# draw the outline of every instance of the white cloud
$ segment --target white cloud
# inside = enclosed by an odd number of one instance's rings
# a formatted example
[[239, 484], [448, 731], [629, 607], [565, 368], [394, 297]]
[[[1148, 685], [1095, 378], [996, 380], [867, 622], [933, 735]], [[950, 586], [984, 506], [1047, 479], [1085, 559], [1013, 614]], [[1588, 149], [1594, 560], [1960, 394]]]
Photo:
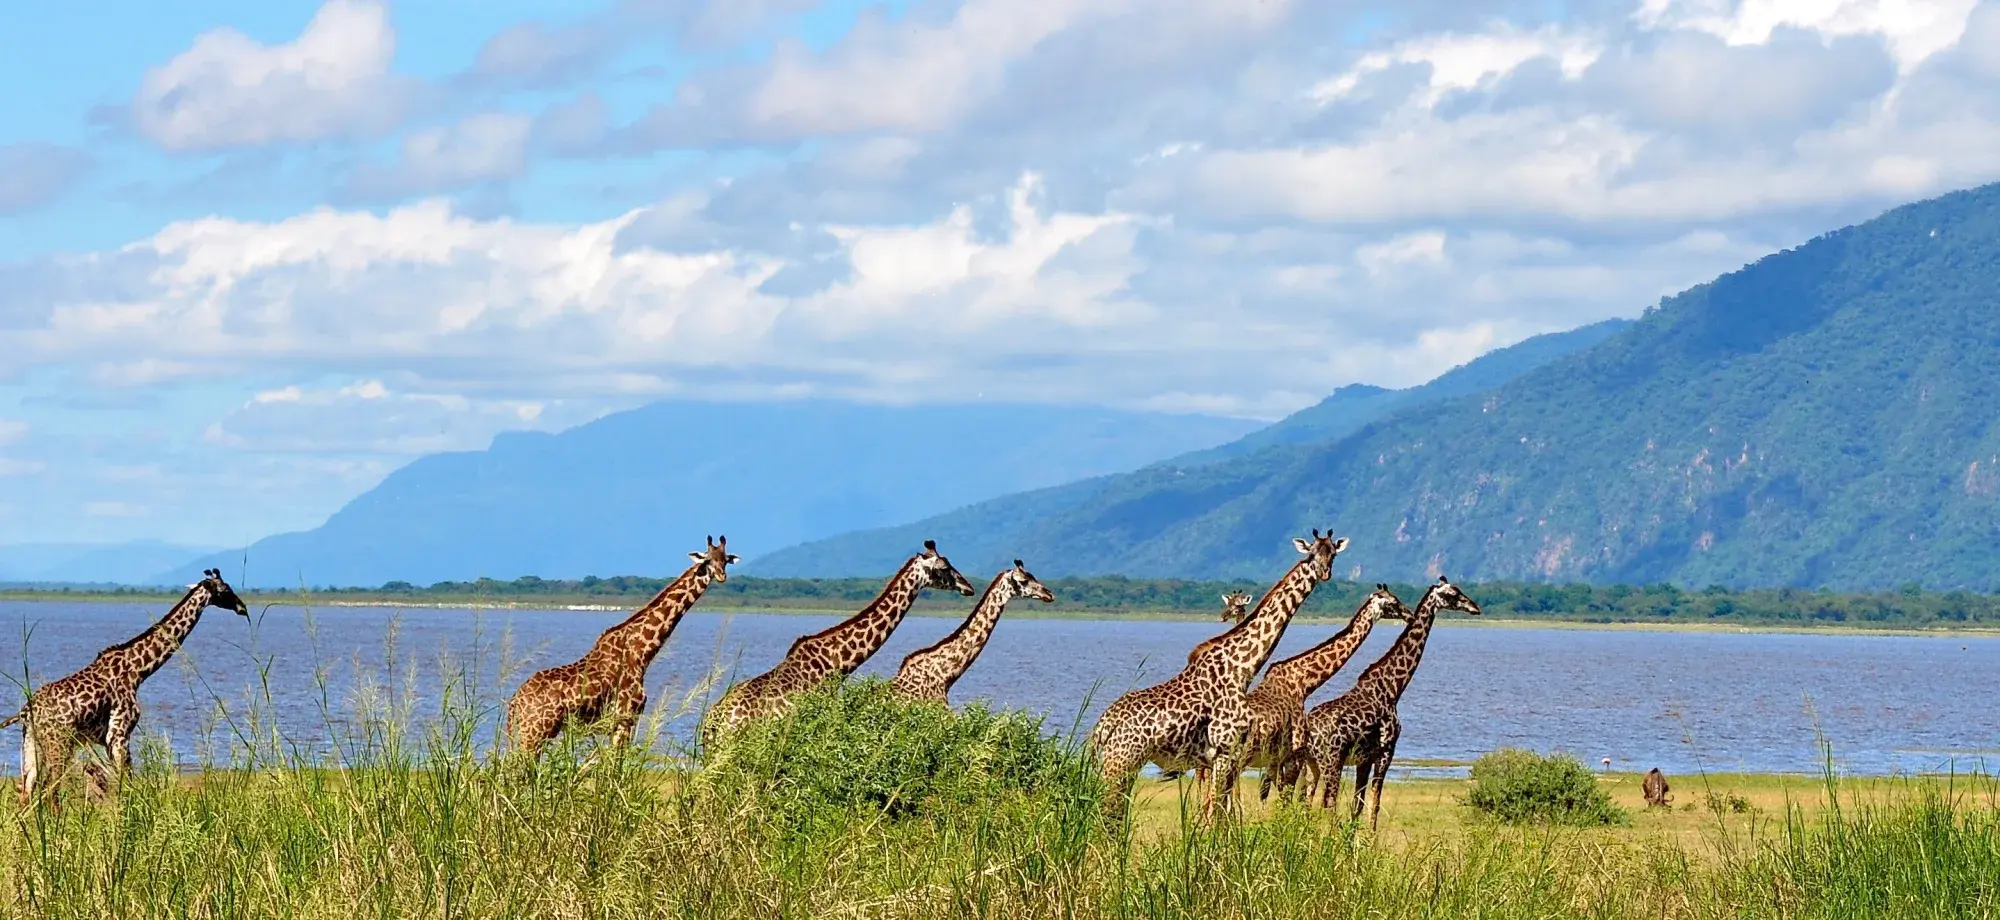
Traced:
[[20, 441], [29, 429], [26, 422], [12, 419], [0, 418], [0, 447]]
[[47, 465], [39, 461], [22, 460], [5, 457], [0, 457], [0, 477], [23, 476], [33, 475], [43, 472]]
[[82, 510], [85, 515], [95, 517], [128, 518], [145, 516], [149, 510], [142, 505], [129, 502], [110, 500], [99, 500], [84, 503]]
[[88, 155], [74, 148], [42, 143], [0, 145], [0, 215], [19, 213], [48, 205], [64, 196], [91, 167], [92, 161]]
[[295, 385], [257, 393], [202, 434], [206, 442], [236, 450], [409, 456], [484, 447], [497, 432], [524, 428], [558, 429], [589, 420], [598, 412], [592, 407], [540, 400], [475, 398], [455, 393], [404, 392], [373, 378], [329, 387], [307, 388]]
[[1676, 27], [1698, 29], [1715, 35], [1734, 45], [1767, 43], [1775, 30], [1786, 27], [1808, 29], [1830, 36], [1875, 35], [1883, 37], [1906, 71], [1926, 58], [1958, 42], [1967, 17], [1980, 0], [1641, 0], [1633, 19], [1648, 28]]
[[229, 28], [203, 33], [186, 52], [147, 72], [131, 105], [131, 120], [139, 132], [169, 150], [192, 151], [374, 134], [388, 129], [401, 119], [411, 89], [388, 72], [396, 47], [386, 5], [368, 0], [327, 0], [294, 42], [267, 46]]
[[1504, 21], [1491, 22], [1487, 31], [1472, 33], [1445, 33], [1415, 37], [1388, 50], [1364, 54], [1357, 63], [1342, 74], [1320, 82], [1309, 91], [1312, 98], [1322, 104], [1351, 94], [1364, 76], [1396, 64], [1421, 64], [1429, 66], [1428, 90], [1419, 101], [1426, 106], [1434, 105], [1446, 91], [1471, 89], [1537, 58], [1555, 59], [1564, 75], [1575, 78], [1598, 57], [1602, 50], [1592, 38], [1551, 25], [1527, 32]]
[[512, 179], [522, 174], [527, 164], [526, 150], [532, 118], [513, 113], [491, 112], [470, 116], [455, 123], [412, 131], [401, 140], [399, 158], [392, 164], [364, 163], [350, 179], [347, 194], [351, 197], [395, 200], [414, 194], [453, 189], [476, 183]]

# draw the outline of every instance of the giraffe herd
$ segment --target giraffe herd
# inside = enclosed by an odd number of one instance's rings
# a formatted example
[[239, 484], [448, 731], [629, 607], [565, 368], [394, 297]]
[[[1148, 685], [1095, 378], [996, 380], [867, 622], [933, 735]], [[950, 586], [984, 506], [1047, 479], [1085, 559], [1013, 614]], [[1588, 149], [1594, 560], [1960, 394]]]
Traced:
[[[1192, 769], [1203, 792], [1203, 818], [1234, 807], [1237, 778], [1248, 767], [1261, 770], [1260, 798], [1303, 792], [1305, 801], [1330, 808], [1350, 760], [1357, 771], [1352, 817], [1359, 819], [1372, 793], [1371, 827], [1379, 818], [1381, 787], [1402, 732], [1396, 708], [1421, 659], [1435, 616], [1443, 610], [1479, 615], [1479, 605], [1441, 575], [1412, 609], [1380, 583], [1336, 634], [1310, 648], [1265, 667], [1291, 620], [1319, 585], [1331, 579], [1334, 560], [1349, 540], [1316, 530], [1293, 543], [1302, 557], [1253, 605], [1243, 592], [1223, 595], [1224, 632], [1195, 646], [1180, 673], [1159, 684], [1123, 694], [1102, 713], [1087, 744], [1107, 783], [1106, 817], [1121, 822], [1137, 775], [1150, 762], [1170, 777]], [[724, 536], [689, 554], [693, 564], [625, 620], [603, 632], [581, 659], [534, 673], [517, 690], [506, 707], [505, 733], [512, 748], [532, 758], [564, 731], [608, 726], [614, 746], [628, 744], [646, 703], [645, 672], [689, 609], [738, 562]], [[208, 606], [248, 615], [247, 606], [213, 568], [161, 620], [132, 640], [107, 648], [82, 670], [35, 689], [20, 711], [0, 724], [23, 723], [21, 803], [40, 801], [55, 787], [81, 745], [103, 747], [117, 774], [129, 769], [131, 737], [139, 717], [137, 688], [178, 649]], [[862, 610], [823, 631], [800, 637], [773, 669], [729, 688], [701, 720], [698, 738], [709, 748], [748, 723], [783, 713], [800, 694], [856, 671], [883, 646], [925, 589], [974, 595], [972, 584], [927, 539]], [[1056, 596], [1017, 560], [993, 578], [967, 618], [944, 639], [906, 656], [890, 686], [906, 700], [948, 704], [951, 687], [976, 661], [1009, 601], [1024, 597], [1052, 604]], [[1305, 702], [1346, 664], [1380, 620], [1399, 620], [1404, 628], [1388, 652], [1366, 668], [1351, 690], [1308, 711]], [[91, 767], [98, 789], [108, 788], [110, 778]]]

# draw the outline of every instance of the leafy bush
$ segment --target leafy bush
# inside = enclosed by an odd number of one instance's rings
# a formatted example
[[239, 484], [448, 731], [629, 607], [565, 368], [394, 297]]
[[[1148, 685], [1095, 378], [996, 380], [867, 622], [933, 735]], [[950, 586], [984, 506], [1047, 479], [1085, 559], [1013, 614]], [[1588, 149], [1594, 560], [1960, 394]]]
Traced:
[[874, 678], [831, 685], [800, 697], [785, 716], [752, 724], [708, 754], [707, 781], [750, 796], [782, 818], [809, 819], [864, 811], [896, 818], [963, 805], [996, 805], [1031, 797], [1065, 812], [1089, 813], [1097, 797], [1096, 772], [1082, 752], [1042, 732], [1040, 718], [1017, 712], [995, 712], [976, 702], [956, 711], [934, 703], [909, 703], [893, 695], [886, 680]]
[[1502, 749], [1480, 757], [1470, 769], [1474, 785], [1464, 803], [1506, 823], [1546, 822], [1579, 826], [1615, 825], [1629, 823], [1629, 813], [1614, 804], [1585, 765], [1568, 755], [1542, 755], [1520, 749]]

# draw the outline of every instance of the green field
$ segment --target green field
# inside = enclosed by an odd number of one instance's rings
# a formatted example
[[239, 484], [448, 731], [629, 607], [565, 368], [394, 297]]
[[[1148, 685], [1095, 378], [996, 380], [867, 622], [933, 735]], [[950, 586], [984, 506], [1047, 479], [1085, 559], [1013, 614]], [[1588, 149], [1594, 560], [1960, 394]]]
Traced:
[[57, 811], [13, 812], [0, 841], [0, 915], [30, 917], [516, 917], [1299, 918], [1342, 917], [1639, 918], [1992, 917], [2000, 907], [2000, 787], [1986, 777], [1876, 779], [1727, 775], [1675, 777], [1675, 806], [1646, 811], [1632, 774], [1590, 777], [1631, 813], [1622, 827], [1503, 826], [1461, 804], [1468, 780], [1392, 782], [1378, 833], [1347, 824], [1335, 813], [1258, 802], [1246, 788], [1241, 817], [1200, 824], [1188, 782], [1142, 781], [1124, 831], [1100, 820], [1101, 784], [1077, 750], [1013, 715], [886, 706], [878, 682], [821, 697], [700, 761], [564, 744], [536, 767], [476, 753], [470, 719], [428, 720], [411, 736], [372, 718], [347, 719], [336, 762], [308, 764], [246, 724], [237, 768], [178, 774], [154, 762], [103, 799], [76, 784]]

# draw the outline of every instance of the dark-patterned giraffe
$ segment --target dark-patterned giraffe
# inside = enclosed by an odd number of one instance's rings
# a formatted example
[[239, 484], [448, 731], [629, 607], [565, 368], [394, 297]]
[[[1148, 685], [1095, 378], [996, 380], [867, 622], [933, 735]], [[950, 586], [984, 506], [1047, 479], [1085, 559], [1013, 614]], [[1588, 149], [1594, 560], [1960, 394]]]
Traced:
[[178, 650], [207, 607], [214, 606], [248, 616], [247, 607], [216, 569], [207, 569], [203, 580], [191, 586], [186, 595], [159, 621], [131, 640], [105, 649], [85, 668], [35, 689], [19, 712], [0, 723], [0, 728], [23, 721], [21, 805], [37, 800], [39, 792], [56, 790], [79, 745], [92, 743], [105, 749], [116, 773], [122, 775], [130, 766], [130, 741], [140, 717], [138, 690], [143, 681], [159, 670]]
[[510, 700], [507, 713], [508, 734], [516, 750], [536, 755], [567, 726], [579, 727], [610, 718], [614, 746], [627, 744], [647, 701], [644, 685], [646, 671], [686, 612], [702, 597], [711, 583], [726, 583], [726, 567], [739, 559], [726, 551], [726, 534], [719, 540], [710, 535], [705, 550], [688, 553], [694, 563], [627, 619], [603, 632], [586, 654], [578, 661], [536, 672], [525, 681]]
[[795, 640], [782, 661], [770, 671], [730, 688], [704, 718], [699, 731], [705, 747], [752, 720], [783, 713], [794, 696], [817, 687], [830, 676], [851, 674], [883, 645], [925, 588], [952, 590], [969, 597], [975, 593], [969, 582], [937, 551], [935, 541], [926, 540], [923, 552], [911, 557], [889, 581], [877, 598], [855, 615], [827, 629]]
[[1110, 789], [1104, 807], [1114, 821], [1122, 820], [1136, 774], [1148, 761], [1175, 772], [1197, 767], [1215, 768], [1205, 789], [1203, 817], [1212, 816], [1218, 804], [1228, 806], [1228, 766], [1249, 725], [1243, 702], [1248, 685], [1269, 656], [1298, 608], [1318, 585], [1330, 578], [1333, 559], [1349, 541], [1321, 535], [1315, 528], [1312, 541], [1293, 541], [1304, 557], [1266, 593], [1252, 612], [1178, 675], [1164, 683], [1124, 694], [1106, 709], [1092, 732], [1090, 745]]
[[1396, 706], [1410, 683], [1421, 660], [1436, 614], [1444, 609], [1479, 615], [1477, 603], [1441, 575], [1406, 619], [1405, 628], [1389, 651], [1365, 670], [1352, 690], [1311, 710], [1306, 717], [1304, 742], [1296, 754], [1305, 773], [1301, 778], [1309, 801], [1316, 799], [1321, 807], [1329, 807], [1339, 788], [1342, 769], [1349, 758], [1356, 762], [1356, 787], [1353, 816], [1357, 820], [1369, 797], [1372, 777], [1373, 806], [1369, 818], [1373, 828], [1379, 817], [1381, 788], [1393, 759], [1401, 729]]
[[1004, 570], [993, 579], [969, 616], [956, 630], [935, 644], [912, 653], [904, 659], [892, 684], [892, 691], [907, 699], [948, 703], [949, 690], [969, 668], [983, 649], [1008, 602], [1015, 597], [1028, 597], [1052, 604], [1055, 599], [1053, 593], [1026, 570], [1021, 560], [1016, 559], [1012, 568]]
[[1304, 702], [1342, 668], [1364, 643], [1379, 619], [1404, 619], [1410, 611], [1385, 585], [1378, 584], [1377, 589], [1365, 598], [1346, 626], [1324, 641], [1296, 655], [1271, 663], [1260, 683], [1245, 698], [1251, 722], [1245, 747], [1247, 767], [1262, 768], [1259, 798], [1267, 798], [1285, 763], [1302, 742], [1305, 717]]
[[[1246, 592], [1226, 592], [1221, 595], [1223, 605], [1219, 621], [1232, 623], [1231, 628], [1223, 633], [1202, 641], [1190, 650], [1187, 661], [1190, 666], [1211, 648], [1242, 626], [1250, 610], [1251, 595]], [[1195, 770], [1198, 787], [1206, 789], [1210, 779], [1210, 772], [1207, 766], [1197, 766]], [[1177, 769], [1164, 769], [1161, 774], [1163, 780], [1176, 780], [1184, 772]]]

